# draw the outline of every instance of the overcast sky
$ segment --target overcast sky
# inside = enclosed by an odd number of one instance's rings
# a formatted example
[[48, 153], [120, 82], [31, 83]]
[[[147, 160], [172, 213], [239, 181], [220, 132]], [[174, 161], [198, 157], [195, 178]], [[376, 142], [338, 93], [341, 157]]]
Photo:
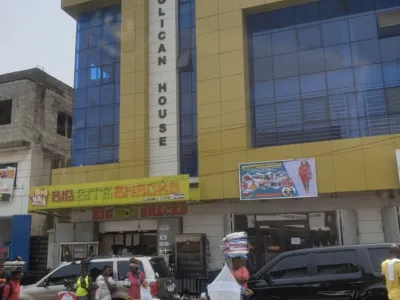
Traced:
[[60, 80], [72, 86], [73, 86], [75, 35], [75, 30], [76, 22], [64, 12], [60, 9], [60, 0], [0, 0], [0, 74], [26, 69], [32, 68], [38, 65], [43, 68], [48, 73]]

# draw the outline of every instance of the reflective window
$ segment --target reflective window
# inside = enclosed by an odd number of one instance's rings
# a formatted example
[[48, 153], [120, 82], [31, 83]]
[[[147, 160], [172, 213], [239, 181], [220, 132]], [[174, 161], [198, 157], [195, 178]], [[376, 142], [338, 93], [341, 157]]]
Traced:
[[[179, 29], [178, 33], [179, 37], [179, 49], [181, 53], [184, 50], [190, 50], [191, 70], [183, 69], [179, 71], [180, 119], [180, 166], [182, 174], [188, 174], [191, 176], [197, 176], [198, 172], [197, 132], [197, 102], [196, 55], [195, 0], [179, 0]], [[257, 46], [252, 49], [260, 49], [260, 54], [254, 53], [255, 57], [264, 57], [268, 52], [268, 45], [271, 46], [270, 37], [261, 37], [252, 42]], [[267, 80], [269, 75], [262, 71], [261, 67], [256, 71], [259, 75], [256, 80], [259, 81]], [[259, 63], [264, 67], [267, 67], [264, 61]]]
[[269, 270], [269, 274], [271, 275], [272, 279], [283, 279], [294, 278], [305, 277], [309, 275], [307, 274], [309, 255], [307, 254], [301, 254], [299, 255], [294, 255], [285, 257], [280, 260]]
[[383, 16], [396, 15], [392, 12], [400, 9], [400, 3], [395, 0], [323, 0], [316, 3], [310, 3], [247, 16], [247, 28], [250, 83], [249, 87], [250, 93], [252, 121], [253, 147], [259, 147], [308, 142], [400, 133], [400, 97], [397, 96], [400, 89], [400, 35], [393, 31], [381, 36], [378, 26]]
[[[119, 39], [120, 23], [120, 6], [113, 6], [98, 10], [84, 13], [79, 17], [77, 25], [76, 42], [75, 88], [74, 95], [73, 120], [72, 151], [72, 166], [88, 165], [117, 162], [119, 147], [119, 140], [114, 134], [119, 134], [119, 130], [113, 130], [119, 123], [119, 77], [120, 67], [119, 61], [120, 43]], [[107, 124], [109, 131], [104, 129]]]
[[318, 275], [336, 275], [341, 274], [356, 273], [360, 271], [357, 254], [357, 250], [346, 250], [344, 251], [335, 251], [319, 252], [315, 253], [316, 258], [317, 270]]

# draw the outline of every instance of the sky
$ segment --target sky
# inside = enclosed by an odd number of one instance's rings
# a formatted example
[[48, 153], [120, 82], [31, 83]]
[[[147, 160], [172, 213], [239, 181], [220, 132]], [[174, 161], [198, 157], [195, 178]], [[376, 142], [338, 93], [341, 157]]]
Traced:
[[73, 87], [75, 36], [76, 23], [71, 17], [61, 10], [60, 0], [0, 0], [0, 74], [21, 70], [33, 68], [37, 66], [44, 69], [46, 72], [69, 85]]

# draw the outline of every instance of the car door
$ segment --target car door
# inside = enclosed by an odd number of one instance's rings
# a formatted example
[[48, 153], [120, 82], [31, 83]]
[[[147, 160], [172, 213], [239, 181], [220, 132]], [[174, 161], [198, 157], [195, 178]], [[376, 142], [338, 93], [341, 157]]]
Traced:
[[256, 300], [292, 300], [309, 299], [310, 295], [310, 290], [309, 281], [311, 276], [309, 266], [309, 255], [305, 253], [303, 254], [298, 254], [286, 255], [276, 261], [272, 266], [267, 268], [262, 276], [265, 278], [270, 278], [268, 280], [258, 279], [257, 282], [251, 282], [250, 287], [255, 293]]
[[80, 273], [80, 264], [70, 264], [61, 267], [46, 277], [37, 284], [37, 287], [27, 290], [22, 290], [23, 293], [27, 293], [32, 299], [49, 300], [53, 300], [57, 298], [57, 294], [61, 291], [65, 290], [65, 280], [75, 282]]
[[356, 299], [358, 292], [362, 290], [364, 285], [362, 270], [359, 263], [357, 250], [353, 249], [343, 249], [345, 250], [324, 251], [316, 252], [312, 255], [313, 269], [314, 275], [310, 283], [311, 294], [310, 299], [317, 300], [347, 300]]

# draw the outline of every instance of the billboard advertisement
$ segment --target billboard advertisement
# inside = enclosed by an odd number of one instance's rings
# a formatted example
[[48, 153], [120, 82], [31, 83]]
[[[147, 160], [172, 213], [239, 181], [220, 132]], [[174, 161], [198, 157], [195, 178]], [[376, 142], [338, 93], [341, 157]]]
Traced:
[[10, 202], [12, 198], [13, 190], [14, 192], [14, 187], [16, 172], [16, 168], [12, 167], [8, 167], [4, 169], [0, 169], [0, 201]]
[[304, 159], [279, 161], [271, 161], [247, 163], [239, 164], [240, 200], [257, 200], [274, 199], [295, 198], [318, 197], [315, 166], [315, 158]]

